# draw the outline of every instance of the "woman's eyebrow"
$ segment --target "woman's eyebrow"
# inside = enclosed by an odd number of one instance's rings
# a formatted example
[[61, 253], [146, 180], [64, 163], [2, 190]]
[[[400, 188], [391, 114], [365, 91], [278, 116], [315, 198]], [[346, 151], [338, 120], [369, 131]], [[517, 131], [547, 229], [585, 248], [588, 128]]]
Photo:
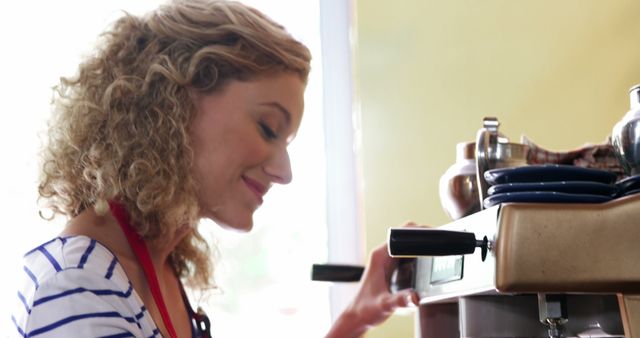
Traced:
[[276, 102], [266, 102], [260, 104], [266, 106], [276, 109], [276, 110], [281, 112], [284, 116], [287, 124], [288, 126], [291, 122], [291, 113], [283, 106], [280, 103]]

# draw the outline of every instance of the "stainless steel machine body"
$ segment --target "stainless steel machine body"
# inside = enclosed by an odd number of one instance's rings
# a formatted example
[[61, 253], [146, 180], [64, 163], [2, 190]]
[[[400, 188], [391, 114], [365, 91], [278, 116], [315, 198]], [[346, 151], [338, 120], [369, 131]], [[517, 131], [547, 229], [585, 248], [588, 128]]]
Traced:
[[[455, 234], [468, 233], [475, 238], [475, 243], [467, 242], [464, 254], [430, 252], [413, 255], [406, 251], [397, 251], [404, 243], [393, 240], [393, 232], [408, 229], [391, 229], [389, 242], [391, 254], [397, 256], [416, 256], [414, 287], [421, 299], [417, 335], [422, 338], [475, 337], [640, 337], [640, 287], [640, 230], [640, 195], [633, 195], [601, 204], [508, 203], [489, 208], [437, 228], [408, 230], [419, 231], [445, 230]], [[474, 250], [473, 246], [479, 246], [483, 250]]]

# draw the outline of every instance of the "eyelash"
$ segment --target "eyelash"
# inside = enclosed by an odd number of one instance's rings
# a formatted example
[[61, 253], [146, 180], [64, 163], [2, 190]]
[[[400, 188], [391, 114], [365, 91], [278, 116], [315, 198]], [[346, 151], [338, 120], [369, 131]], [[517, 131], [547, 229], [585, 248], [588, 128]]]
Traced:
[[267, 124], [263, 122], [259, 122], [259, 125], [265, 138], [270, 139], [268, 140], [273, 140], [277, 139], [278, 135], [274, 132], [272, 128], [270, 128]]

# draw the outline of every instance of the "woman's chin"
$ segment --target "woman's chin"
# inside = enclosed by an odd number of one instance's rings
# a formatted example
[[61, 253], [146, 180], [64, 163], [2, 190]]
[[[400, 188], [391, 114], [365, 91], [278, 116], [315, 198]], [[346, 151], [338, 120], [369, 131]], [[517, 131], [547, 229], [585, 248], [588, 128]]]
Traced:
[[252, 229], [254, 224], [253, 219], [253, 213], [249, 214], [245, 214], [239, 215], [238, 213], [234, 214], [225, 214], [218, 212], [211, 212], [207, 213], [201, 213], [201, 218], [208, 218], [221, 227], [226, 230], [229, 230], [244, 233], [250, 232]]
[[248, 224], [250, 225], [242, 226], [233, 226], [225, 225], [224, 227], [225, 229], [237, 232], [243, 233], [247, 233], [251, 231], [253, 227], [253, 224]]
[[236, 232], [247, 233], [251, 231], [253, 227], [253, 220], [245, 221], [226, 221], [213, 219], [213, 221], [224, 229], [227, 230], [235, 231]]

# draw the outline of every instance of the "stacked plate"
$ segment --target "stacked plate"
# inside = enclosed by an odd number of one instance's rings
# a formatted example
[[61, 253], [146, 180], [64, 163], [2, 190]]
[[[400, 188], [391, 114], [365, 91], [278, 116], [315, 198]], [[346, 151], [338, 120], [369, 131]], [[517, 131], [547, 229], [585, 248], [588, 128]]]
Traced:
[[[608, 201], [618, 196], [619, 186], [615, 182], [617, 176], [607, 171], [579, 167], [568, 165], [532, 165], [528, 166], [495, 169], [486, 171], [484, 176], [489, 185], [488, 196], [483, 202], [485, 208], [507, 202], [571, 203], [600, 203]], [[633, 186], [640, 190], [640, 178], [633, 182]]]
[[640, 193], [640, 175], [635, 175], [616, 182], [617, 193], [616, 197], [622, 197], [634, 194]]

